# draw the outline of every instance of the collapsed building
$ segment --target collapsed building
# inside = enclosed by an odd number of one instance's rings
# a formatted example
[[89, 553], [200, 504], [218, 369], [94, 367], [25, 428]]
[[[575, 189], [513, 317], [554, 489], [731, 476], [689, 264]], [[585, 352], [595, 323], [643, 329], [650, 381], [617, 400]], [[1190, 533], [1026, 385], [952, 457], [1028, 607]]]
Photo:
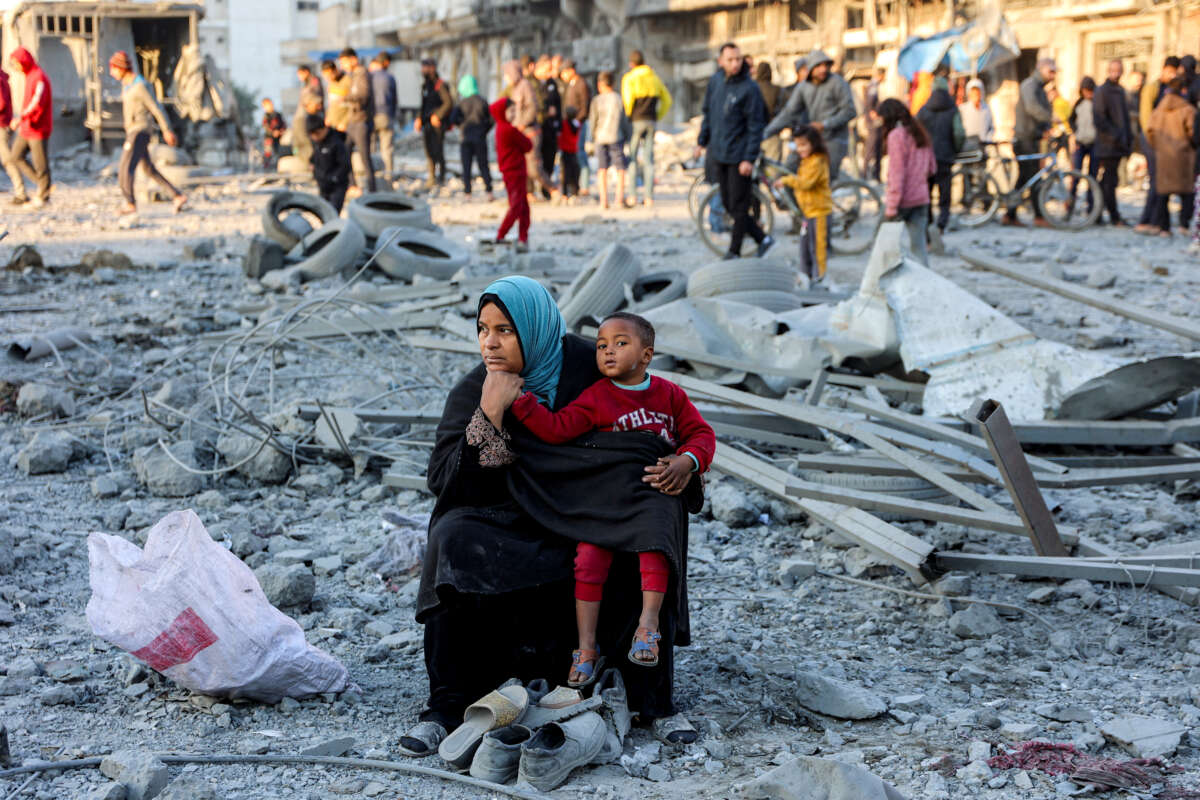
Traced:
[[624, 70], [631, 49], [640, 49], [676, 98], [670, 119], [679, 122], [699, 113], [705, 84], [714, 71], [717, 46], [731, 40], [756, 59], [773, 65], [776, 83], [790, 84], [795, 78], [794, 59], [819, 47], [830, 53], [850, 80], [866, 80], [873, 66], [893, 66], [898, 50], [912, 36], [926, 36], [972, 20], [1000, 5], [1020, 44], [1020, 57], [983, 76], [990, 92], [1002, 105], [1015, 99], [1016, 80], [1031, 72], [1039, 55], [1053, 55], [1060, 63], [1059, 81], [1065, 93], [1073, 94], [1081, 76], [1100, 74], [1107, 59], [1122, 58], [1128, 69], [1150, 70], [1166, 55], [1184, 50], [1200, 39], [1200, 4], [1145, 0], [1011, 0], [1002, 4], [977, 0], [794, 0], [734, 3], [729, 0], [449, 0], [360, 0], [322, 4], [318, 26], [321, 45], [382, 46], [437, 58], [443, 78], [469, 73], [479, 78], [481, 90], [494, 96], [502, 84], [500, 64], [519, 55], [559, 52], [575, 58], [582, 73], [591, 76], [603, 69]]
[[[129, 53], [177, 128], [186, 149], [208, 166], [227, 166], [236, 161], [236, 106], [233, 93], [214, 65], [200, 53], [197, 38], [198, 23], [204, 14], [203, 4], [182, 2], [78, 2], [49, 0], [6, 3], [0, 0], [3, 16], [0, 26], [0, 53], [5, 63], [14, 49], [25, 46], [46, 72], [54, 89], [54, 130], [50, 149], [56, 153], [89, 140], [97, 153], [123, 140], [120, 84], [109, 75], [107, 63], [111, 54], [121, 49]], [[19, 73], [11, 74], [14, 96], [23, 96], [23, 79]]]

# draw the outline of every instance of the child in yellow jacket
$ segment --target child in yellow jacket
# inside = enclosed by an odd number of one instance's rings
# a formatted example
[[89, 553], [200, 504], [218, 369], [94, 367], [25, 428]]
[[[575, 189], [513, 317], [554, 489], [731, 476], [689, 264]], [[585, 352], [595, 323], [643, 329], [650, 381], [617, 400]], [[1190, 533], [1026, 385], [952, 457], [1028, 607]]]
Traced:
[[777, 181], [777, 186], [785, 186], [793, 192], [802, 214], [801, 238], [801, 267], [812, 281], [822, 281], [826, 272], [828, 237], [828, 218], [833, 209], [829, 172], [829, 160], [827, 148], [819, 131], [807, 126], [797, 130], [795, 142], [800, 161], [796, 175], [783, 177]]

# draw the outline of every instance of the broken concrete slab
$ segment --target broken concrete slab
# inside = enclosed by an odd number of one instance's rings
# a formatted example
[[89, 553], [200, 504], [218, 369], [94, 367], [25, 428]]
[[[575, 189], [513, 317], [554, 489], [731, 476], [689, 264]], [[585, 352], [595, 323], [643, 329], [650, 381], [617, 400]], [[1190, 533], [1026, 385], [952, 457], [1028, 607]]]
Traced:
[[1003, 624], [994, 610], [990, 607], [977, 604], [971, 604], [965, 609], [955, 612], [948, 621], [949, 630], [957, 637], [965, 639], [982, 639], [989, 638], [1003, 629]]
[[204, 476], [190, 470], [200, 470], [196, 457], [197, 447], [195, 441], [185, 440], [170, 444], [170, 456], [157, 443], [137, 450], [133, 457], [133, 467], [140, 483], [148, 488], [152, 494], [163, 497], [183, 497], [196, 494], [204, 488], [206, 481]]
[[264, 445], [261, 438], [238, 432], [223, 434], [217, 442], [217, 449], [229, 464], [239, 464], [237, 472], [256, 482], [275, 484], [284, 481], [291, 472], [293, 464], [289, 457], [268, 445]]
[[23, 384], [17, 394], [17, 412], [24, 417], [70, 417], [75, 414], [76, 406], [74, 399], [68, 392], [48, 385], [36, 383]]
[[1124, 715], [1104, 724], [1099, 728], [1105, 738], [1137, 758], [1152, 758], [1172, 755], [1180, 744], [1182, 736], [1188, 732], [1188, 728], [1176, 722], [1138, 715]]
[[829, 759], [807, 756], [802, 756], [767, 773], [752, 781], [735, 786], [736, 794], [745, 800], [905, 800], [904, 796], [895, 788], [861, 767]]
[[34, 437], [17, 455], [17, 467], [27, 475], [62, 473], [75, 457], [77, 451], [72, 437], [66, 432], [51, 430], [41, 430]]
[[312, 599], [315, 592], [316, 584], [315, 578], [311, 571], [302, 564], [283, 565], [272, 561], [257, 568], [254, 572], [264, 593], [271, 604], [279, 608], [306, 606]]
[[196, 776], [182, 775], [171, 782], [163, 793], [158, 796], [158, 800], [221, 800], [215, 789], [207, 780]]
[[843, 681], [830, 678], [811, 672], [797, 671], [794, 690], [797, 701], [803, 706], [817, 712], [842, 719], [869, 719], [887, 712], [887, 705], [879, 696], [860, 686]]
[[1054, 703], [1038, 705], [1033, 711], [1040, 716], [1060, 722], [1092, 722], [1095, 714], [1081, 707]]
[[150, 800], [159, 796], [168, 783], [168, 767], [156, 756], [150, 752], [137, 750], [121, 750], [104, 757], [99, 768], [102, 774], [124, 785], [126, 790], [127, 800]]

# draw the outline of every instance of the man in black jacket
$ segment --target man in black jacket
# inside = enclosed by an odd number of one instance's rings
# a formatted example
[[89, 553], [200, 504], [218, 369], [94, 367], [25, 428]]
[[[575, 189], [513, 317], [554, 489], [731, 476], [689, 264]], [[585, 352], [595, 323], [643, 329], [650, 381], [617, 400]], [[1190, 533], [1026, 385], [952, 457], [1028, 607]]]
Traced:
[[429, 176], [428, 184], [430, 188], [444, 184], [446, 168], [444, 150], [445, 125], [453, 107], [453, 101], [448, 87], [438, 74], [435, 60], [430, 57], [421, 60], [421, 71], [423, 78], [420, 114], [415, 123], [415, 131], [423, 133]]
[[757, 254], [761, 258], [774, 243], [774, 239], [762, 230], [750, 213], [754, 163], [758, 158], [766, 120], [765, 107], [760, 90], [754, 81], [737, 45], [728, 43], [721, 47], [719, 61], [724, 75], [710, 82], [711, 92], [707, 92], [697, 150], [708, 148], [708, 157], [714, 161], [723, 204], [733, 218], [730, 248], [724, 259], [738, 258], [745, 235], [749, 234], [758, 245]]
[[926, 129], [930, 137], [938, 170], [930, 180], [931, 187], [937, 186], [939, 198], [939, 211], [935, 223], [940, 233], [944, 233], [949, 221], [951, 200], [951, 181], [953, 166], [965, 137], [960, 114], [948, 90], [948, 85], [944, 77], [937, 77], [934, 82], [934, 87], [928, 99], [918, 112], [917, 119]]
[[1093, 115], [1096, 132], [1096, 139], [1093, 146], [1093, 156], [1098, 163], [1100, 172], [1099, 179], [1104, 206], [1107, 210], [1110, 224], [1117, 227], [1126, 227], [1117, 207], [1116, 192], [1120, 161], [1132, 152], [1133, 137], [1125, 91], [1119, 82], [1123, 72], [1123, 64], [1118, 58], [1109, 62], [1107, 69], [1107, 80], [1096, 89], [1093, 101]]
[[[1052, 107], [1045, 90], [1045, 85], [1054, 79], [1057, 73], [1056, 62], [1050, 58], [1042, 58], [1038, 62], [1034, 73], [1021, 82], [1015, 112], [1015, 122], [1013, 138], [1013, 151], [1015, 155], [1024, 156], [1042, 152], [1042, 144], [1052, 125]], [[1042, 163], [1034, 158], [1018, 162], [1018, 186], [1022, 186], [1037, 173]], [[1034, 224], [1039, 227], [1051, 227], [1044, 218], [1041, 207], [1037, 200], [1040, 183], [1036, 183], [1030, 187], [1031, 205], [1035, 215]], [[1002, 223], [1008, 225], [1018, 225], [1015, 205], [1007, 209]]]
[[340, 212], [350, 183], [351, 169], [349, 153], [342, 133], [326, 126], [325, 122], [320, 116], [310, 115], [306, 121], [306, 134], [312, 142], [312, 151], [310, 160], [321, 197], [331, 204]]
[[338, 61], [340, 69], [349, 76], [350, 84], [349, 91], [344, 100], [347, 109], [346, 116], [346, 138], [351, 149], [359, 153], [366, 175], [367, 190], [372, 193], [376, 191], [376, 186], [370, 150], [371, 130], [374, 112], [370, 78], [366, 69], [360, 64], [356, 51], [352, 48], [344, 48], [339, 55]]

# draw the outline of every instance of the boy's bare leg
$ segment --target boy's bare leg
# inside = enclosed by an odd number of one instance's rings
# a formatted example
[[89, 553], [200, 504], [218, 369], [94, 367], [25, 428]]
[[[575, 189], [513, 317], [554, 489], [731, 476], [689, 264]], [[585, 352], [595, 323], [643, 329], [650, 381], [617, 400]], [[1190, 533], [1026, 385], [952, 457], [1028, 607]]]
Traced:
[[[578, 647], [582, 650], [597, 650], [596, 636], [601, 602], [595, 601], [587, 601], [576, 599], [576, 613], [579, 642]], [[586, 680], [587, 676], [573, 669], [568, 679], [573, 682], [579, 682]]]
[[617, 171], [617, 182], [618, 186], [615, 198], [623, 204], [625, 196], [625, 187], [626, 171], [622, 169]]
[[598, 184], [598, 191], [601, 201], [601, 207], [605, 209], [609, 207], [608, 190], [608, 171], [606, 167], [598, 170], [597, 176]]
[[[665, 595], [661, 592], [643, 591], [643, 608], [639, 620], [639, 627], [646, 628], [658, 634], [660, 613]], [[648, 651], [639, 651], [635, 657], [640, 660], [653, 661], [653, 655]], [[582, 625], [580, 631], [582, 641]], [[577, 602], [577, 615], [578, 613], [578, 600]]]

